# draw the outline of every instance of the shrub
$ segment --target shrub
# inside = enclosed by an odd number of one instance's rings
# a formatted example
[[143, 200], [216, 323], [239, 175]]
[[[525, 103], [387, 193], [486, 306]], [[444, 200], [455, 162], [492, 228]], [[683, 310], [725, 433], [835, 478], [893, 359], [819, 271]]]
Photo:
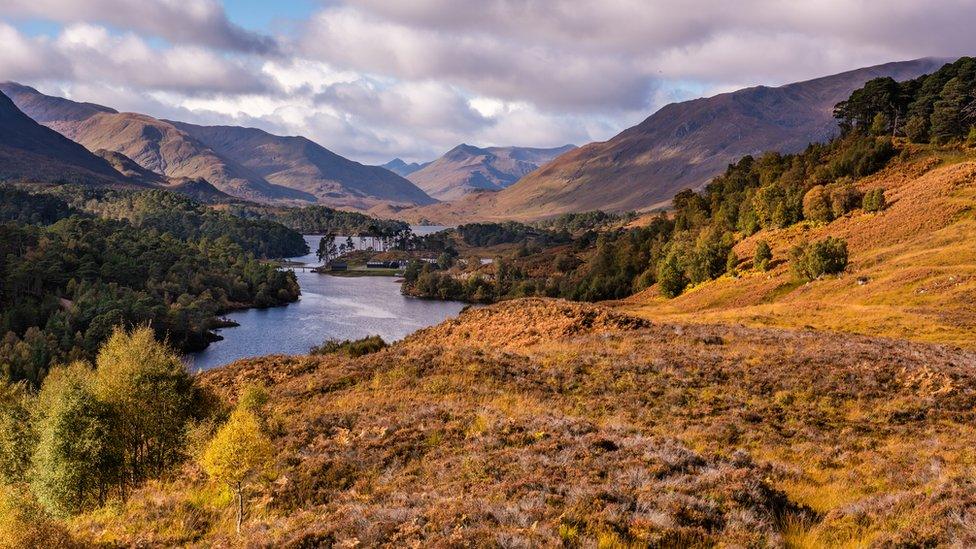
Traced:
[[883, 138], [865, 137], [855, 135], [844, 141], [845, 146], [840, 150], [839, 154], [830, 161], [827, 168], [830, 176], [836, 179], [847, 176], [856, 177], [861, 177], [869, 175], [883, 168], [896, 153], [895, 149], [890, 139]]
[[0, 485], [0, 548], [52, 548], [65, 549], [83, 546], [73, 541], [66, 530], [48, 515], [29, 491], [18, 487]]
[[345, 354], [353, 358], [359, 357], [379, 351], [388, 346], [388, 345], [379, 335], [375, 335], [356, 340], [341, 340], [331, 339], [318, 346], [314, 347], [310, 350], [310, 354], [316, 355], [335, 354]]
[[976, 147], [976, 125], [971, 126], [966, 139], [966, 145], [969, 147]]
[[737, 255], [734, 250], [730, 249], [727, 256], [726, 264], [725, 268], [726, 272], [734, 275], [737, 271], [737, 268], [739, 260]]
[[757, 242], [754, 258], [754, 267], [758, 270], [763, 271], [767, 271], [773, 256], [770, 245], [764, 239]]
[[822, 240], [812, 243], [805, 243], [795, 246], [791, 251], [791, 262], [794, 273], [799, 280], [812, 280], [824, 275], [842, 272], [847, 267], [848, 257], [847, 244], [845, 240], [833, 237], [828, 237]]
[[807, 192], [803, 199], [803, 214], [805, 219], [816, 222], [828, 222], [832, 220], [832, 211], [829, 194], [823, 185], [816, 185]]
[[882, 211], [886, 206], [886, 201], [885, 192], [883, 188], [878, 188], [867, 191], [864, 196], [862, 202], [862, 208], [867, 212], [875, 212]]

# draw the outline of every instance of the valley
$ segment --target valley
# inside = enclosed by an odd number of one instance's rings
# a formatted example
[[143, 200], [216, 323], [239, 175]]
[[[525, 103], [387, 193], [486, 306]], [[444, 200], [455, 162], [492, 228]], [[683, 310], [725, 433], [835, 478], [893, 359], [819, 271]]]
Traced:
[[[581, 50], [558, 62], [543, 46], [493, 61], [486, 29], [504, 12], [505, 40], [517, 41], [534, 7], [485, 9], [476, 25], [415, 5], [422, 41], [405, 21], [383, 23], [382, 40], [353, 48], [356, 37], [405, 7], [336, 4], [308, 13], [315, 39], [270, 41], [228, 19], [221, 34], [166, 33], [138, 46], [138, 37], [75, 24], [52, 44], [52, 52], [96, 52], [110, 42], [129, 58], [191, 39], [150, 73], [129, 75], [124, 86], [94, 70], [90, 89], [10, 70], [0, 52], [0, 77], [42, 84], [0, 83], [0, 549], [116, 547], [597, 547], [967, 547], [976, 545], [976, 124], [976, 57], [925, 57], [858, 68], [775, 86], [731, 87], [741, 76], [711, 83], [656, 58], [654, 75], [632, 82], [615, 75], [652, 62], [622, 46], [626, 25], [592, 44], [584, 31], [592, 23], [551, 10], [532, 30], [542, 42], [566, 31]], [[173, 65], [223, 81], [219, 89], [132, 91]], [[326, 63], [308, 59], [338, 37], [352, 49]], [[524, 65], [545, 78], [544, 95], [524, 94]], [[422, 54], [456, 25], [465, 31], [440, 55]], [[221, 20], [225, 3], [213, 2], [196, 19]], [[563, 83], [596, 68], [586, 87]], [[0, 37], [21, 32], [6, 23], [0, 7]], [[120, 110], [80, 98], [117, 98]], [[599, 51], [601, 63], [583, 64], [583, 51]], [[268, 28], [289, 28], [289, 16], [277, 15]], [[561, 139], [616, 134], [603, 141]]]

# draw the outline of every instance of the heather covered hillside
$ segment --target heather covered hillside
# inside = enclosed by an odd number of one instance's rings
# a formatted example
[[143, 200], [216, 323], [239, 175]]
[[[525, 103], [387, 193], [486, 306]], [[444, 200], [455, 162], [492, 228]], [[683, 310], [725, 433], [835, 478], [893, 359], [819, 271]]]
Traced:
[[[387, 350], [355, 359], [341, 355], [272, 357], [241, 362], [203, 376], [202, 385], [234, 403], [248, 384], [268, 387], [266, 432], [276, 451], [264, 478], [251, 481], [243, 533], [250, 543], [292, 547], [344, 545], [448, 545], [458, 543], [499, 546], [688, 545], [721, 544], [791, 546], [967, 545], [976, 539], [967, 517], [976, 504], [976, 494], [968, 481], [976, 355], [953, 348], [835, 334], [711, 325], [653, 324], [600, 307], [547, 300], [522, 300], [464, 313], [456, 320], [416, 334]], [[109, 510], [81, 514], [65, 524], [70, 536], [87, 543], [211, 546], [235, 544], [234, 509], [192, 458], [175, 474], [134, 491], [127, 502]]]

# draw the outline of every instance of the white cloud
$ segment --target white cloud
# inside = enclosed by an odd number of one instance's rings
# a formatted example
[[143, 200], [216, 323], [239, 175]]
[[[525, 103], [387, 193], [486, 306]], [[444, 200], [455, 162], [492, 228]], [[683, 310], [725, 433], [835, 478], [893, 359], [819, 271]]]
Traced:
[[0, 6], [0, 16], [43, 18], [68, 24], [80, 21], [102, 23], [167, 39], [175, 43], [188, 43], [230, 50], [259, 53], [271, 53], [278, 49], [276, 41], [271, 38], [243, 29], [229, 21], [221, 5], [213, 0], [5, 0]]

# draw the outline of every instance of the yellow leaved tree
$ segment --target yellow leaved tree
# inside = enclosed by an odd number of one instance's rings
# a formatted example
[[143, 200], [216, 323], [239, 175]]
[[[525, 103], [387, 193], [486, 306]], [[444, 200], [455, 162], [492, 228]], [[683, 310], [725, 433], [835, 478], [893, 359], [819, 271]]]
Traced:
[[261, 478], [272, 464], [273, 448], [270, 438], [266, 434], [259, 416], [260, 407], [265, 399], [255, 395], [261, 393], [260, 389], [247, 390], [227, 421], [218, 431], [204, 451], [201, 460], [202, 467], [211, 478], [224, 484], [234, 492], [237, 505], [237, 532], [240, 533], [244, 514], [245, 492], [251, 484]]

